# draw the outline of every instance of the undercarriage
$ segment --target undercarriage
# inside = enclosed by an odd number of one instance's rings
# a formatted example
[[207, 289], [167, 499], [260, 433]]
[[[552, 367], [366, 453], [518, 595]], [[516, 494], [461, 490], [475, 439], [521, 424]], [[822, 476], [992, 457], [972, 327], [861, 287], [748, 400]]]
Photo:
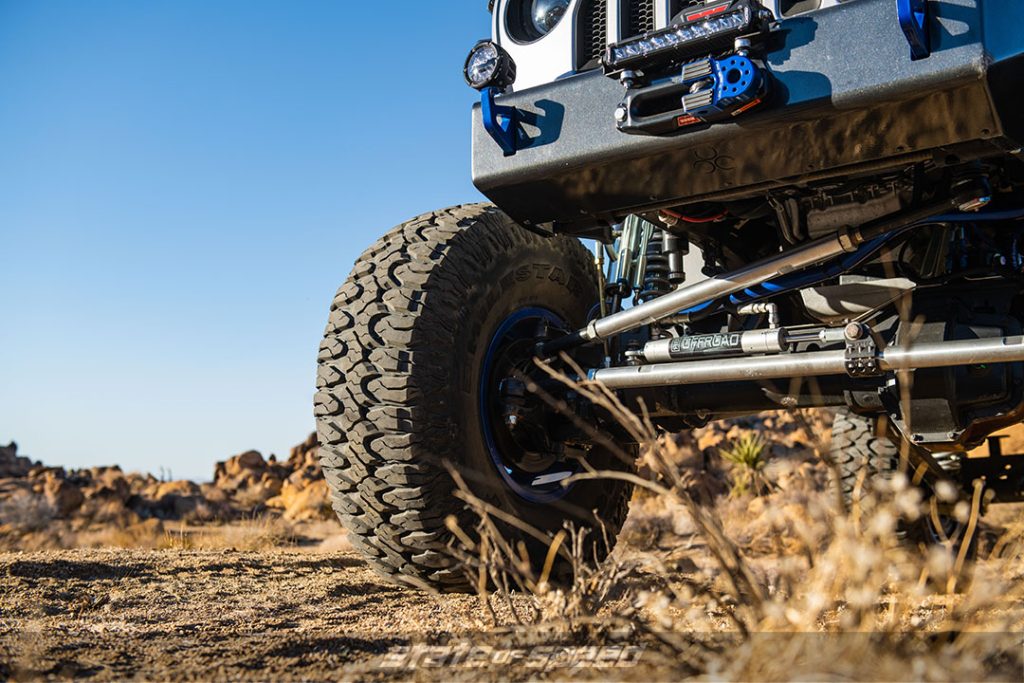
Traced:
[[[945, 462], [982, 445], [990, 434], [1022, 420], [1022, 408], [1021, 264], [1018, 250], [1024, 207], [1013, 188], [992, 203], [991, 176], [973, 176], [953, 199], [936, 200], [937, 191], [919, 188], [929, 198], [922, 208], [905, 210], [833, 235], [786, 245], [778, 216], [766, 202], [761, 217], [736, 218], [728, 205], [709, 206], [701, 216], [666, 213], [629, 219], [618, 234], [618, 250], [599, 245], [612, 265], [606, 273], [604, 310], [584, 327], [541, 347], [546, 354], [598, 345], [604, 358], [588, 368], [588, 377], [622, 393], [634, 406], [641, 400], [657, 422], [670, 429], [703, 424], [708, 420], [768, 409], [837, 406], [885, 418], [894, 433], [911, 444], [917, 460], [936, 478], [945, 473], [928, 454], [941, 453]], [[748, 263], [726, 245], [752, 246], [774, 231], [778, 242], [764, 241], [779, 252]], [[702, 267], [695, 275], [687, 270], [697, 250]], [[983, 202], [984, 210], [962, 211]], [[911, 171], [923, 179], [929, 170]]]
[[398, 227], [365, 253], [336, 299], [321, 354], [318, 417], [324, 462], [338, 513], [377, 568], [411, 582], [460, 591], [468, 586], [443, 551], [451, 530], [442, 519], [463, 519], [448, 472], [505, 515], [512, 535], [525, 523], [543, 533], [521, 538], [532, 561], [544, 565], [552, 538], [565, 524], [594, 529], [592, 555], [599, 560], [610, 548], [631, 494], [622, 477], [601, 484], [583, 472], [632, 470], [638, 443], [610, 412], [578, 388], [589, 382], [670, 433], [765, 410], [837, 409], [871, 438], [889, 439], [900, 451], [896, 461], [927, 489], [947, 481], [967, 496], [981, 485], [987, 503], [1024, 498], [1024, 458], [1001, 452], [997, 432], [1024, 421], [1024, 185], [1021, 79], [1024, 41], [1003, 29], [1024, 19], [1024, 9], [1009, 1], [960, 6], [906, 1], [856, 0], [789, 17], [751, 0], [692, 0], [664, 4], [665, 16], [636, 36], [608, 34], [603, 54], [562, 77], [516, 91], [517, 56], [572, 21], [592, 20], [585, 0], [502, 0], [493, 7], [496, 21], [533, 22], [519, 44], [480, 41], [466, 60], [465, 79], [482, 94], [474, 115], [474, 183], [493, 203], [434, 212]]

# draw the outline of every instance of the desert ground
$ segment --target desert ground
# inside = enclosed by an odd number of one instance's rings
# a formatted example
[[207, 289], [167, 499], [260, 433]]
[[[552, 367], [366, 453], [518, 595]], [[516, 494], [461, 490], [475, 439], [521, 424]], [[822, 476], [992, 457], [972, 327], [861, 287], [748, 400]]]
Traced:
[[[258, 477], [230, 460], [217, 467], [226, 496], [201, 486], [187, 491], [202, 502], [153, 505], [153, 498], [124, 496], [124, 514], [117, 523], [82, 519], [99, 497], [85, 476], [66, 472], [63, 480], [80, 482], [85, 489], [77, 512], [63, 517], [47, 505], [46, 486], [12, 507], [13, 491], [34, 491], [31, 476], [9, 477], [0, 543], [0, 679], [173, 680], [682, 680], [1024, 680], [1024, 508], [995, 505], [977, 520], [979, 560], [959, 567], [955, 555], [895, 541], [898, 518], [919, 503], [913, 488], [899, 483], [855, 517], [833, 511], [826, 469], [817, 457], [818, 435], [827, 426], [807, 419], [769, 418], [707, 427], [685, 442], [663, 442], [686, 495], [675, 499], [639, 490], [612, 558], [597, 570], [581, 571], [573, 586], [531, 585], [500, 553], [481, 558], [470, 570], [485, 567], [505, 587], [474, 595], [435, 595], [392, 584], [372, 572], [350, 546], [338, 524], [290, 500], [245, 510], [237, 499], [270, 501], [307, 474], [244, 457]], [[767, 435], [771, 449], [757, 487], [739, 492], [729, 467], [708, 466], [708, 455], [749, 431]], [[26, 508], [51, 515], [43, 526], [25, 521]], [[307, 442], [290, 460], [302, 460], [312, 450]], [[40, 483], [61, 478], [36, 471]], [[213, 519], [211, 499], [218, 501], [220, 519]], [[268, 490], [255, 495], [255, 480]]]

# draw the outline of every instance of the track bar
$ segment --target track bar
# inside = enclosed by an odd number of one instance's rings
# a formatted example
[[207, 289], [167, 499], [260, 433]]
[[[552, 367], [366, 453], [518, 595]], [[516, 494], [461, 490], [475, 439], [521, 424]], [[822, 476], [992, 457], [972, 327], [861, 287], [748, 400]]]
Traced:
[[[734, 381], [837, 375], [846, 373], [846, 350], [836, 350], [741, 358], [692, 361], [592, 370], [589, 375], [612, 389], [636, 388]], [[889, 347], [879, 355], [880, 368], [887, 371], [1024, 361], [1024, 336], [963, 340]]]

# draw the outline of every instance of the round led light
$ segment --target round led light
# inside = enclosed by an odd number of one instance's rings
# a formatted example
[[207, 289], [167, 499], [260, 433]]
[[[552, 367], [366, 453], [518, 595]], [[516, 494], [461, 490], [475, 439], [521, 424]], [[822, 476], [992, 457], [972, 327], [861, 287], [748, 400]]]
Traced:
[[511, 56], [503, 49], [491, 41], [485, 40], [480, 42], [471, 50], [464, 67], [464, 76], [467, 83], [475, 89], [480, 90], [489, 87], [495, 87], [504, 90], [515, 81], [516, 68]]
[[466, 67], [466, 79], [473, 88], [481, 86], [491, 79], [497, 69], [498, 63], [498, 53], [495, 45], [488, 43], [481, 45], [470, 54]]

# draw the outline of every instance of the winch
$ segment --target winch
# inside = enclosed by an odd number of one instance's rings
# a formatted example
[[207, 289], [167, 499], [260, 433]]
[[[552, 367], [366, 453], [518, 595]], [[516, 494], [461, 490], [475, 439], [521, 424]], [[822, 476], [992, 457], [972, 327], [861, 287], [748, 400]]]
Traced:
[[638, 134], [666, 134], [685, 127], [731, 119], [761, 104], [768, 93], [771, 80], [767, 67], [761, 61], [751, 57], [751, 52], [759, 46], [771, 23], [771, 15], [750, 0], [732, 0], [689, 9], [680, 13], [668, 28], [650, 32], [609, 47], [603, 61], [607, 74], [617, 77], [626, 89], [626, 95], [615, 111], [616, 126], [622, 132]]

